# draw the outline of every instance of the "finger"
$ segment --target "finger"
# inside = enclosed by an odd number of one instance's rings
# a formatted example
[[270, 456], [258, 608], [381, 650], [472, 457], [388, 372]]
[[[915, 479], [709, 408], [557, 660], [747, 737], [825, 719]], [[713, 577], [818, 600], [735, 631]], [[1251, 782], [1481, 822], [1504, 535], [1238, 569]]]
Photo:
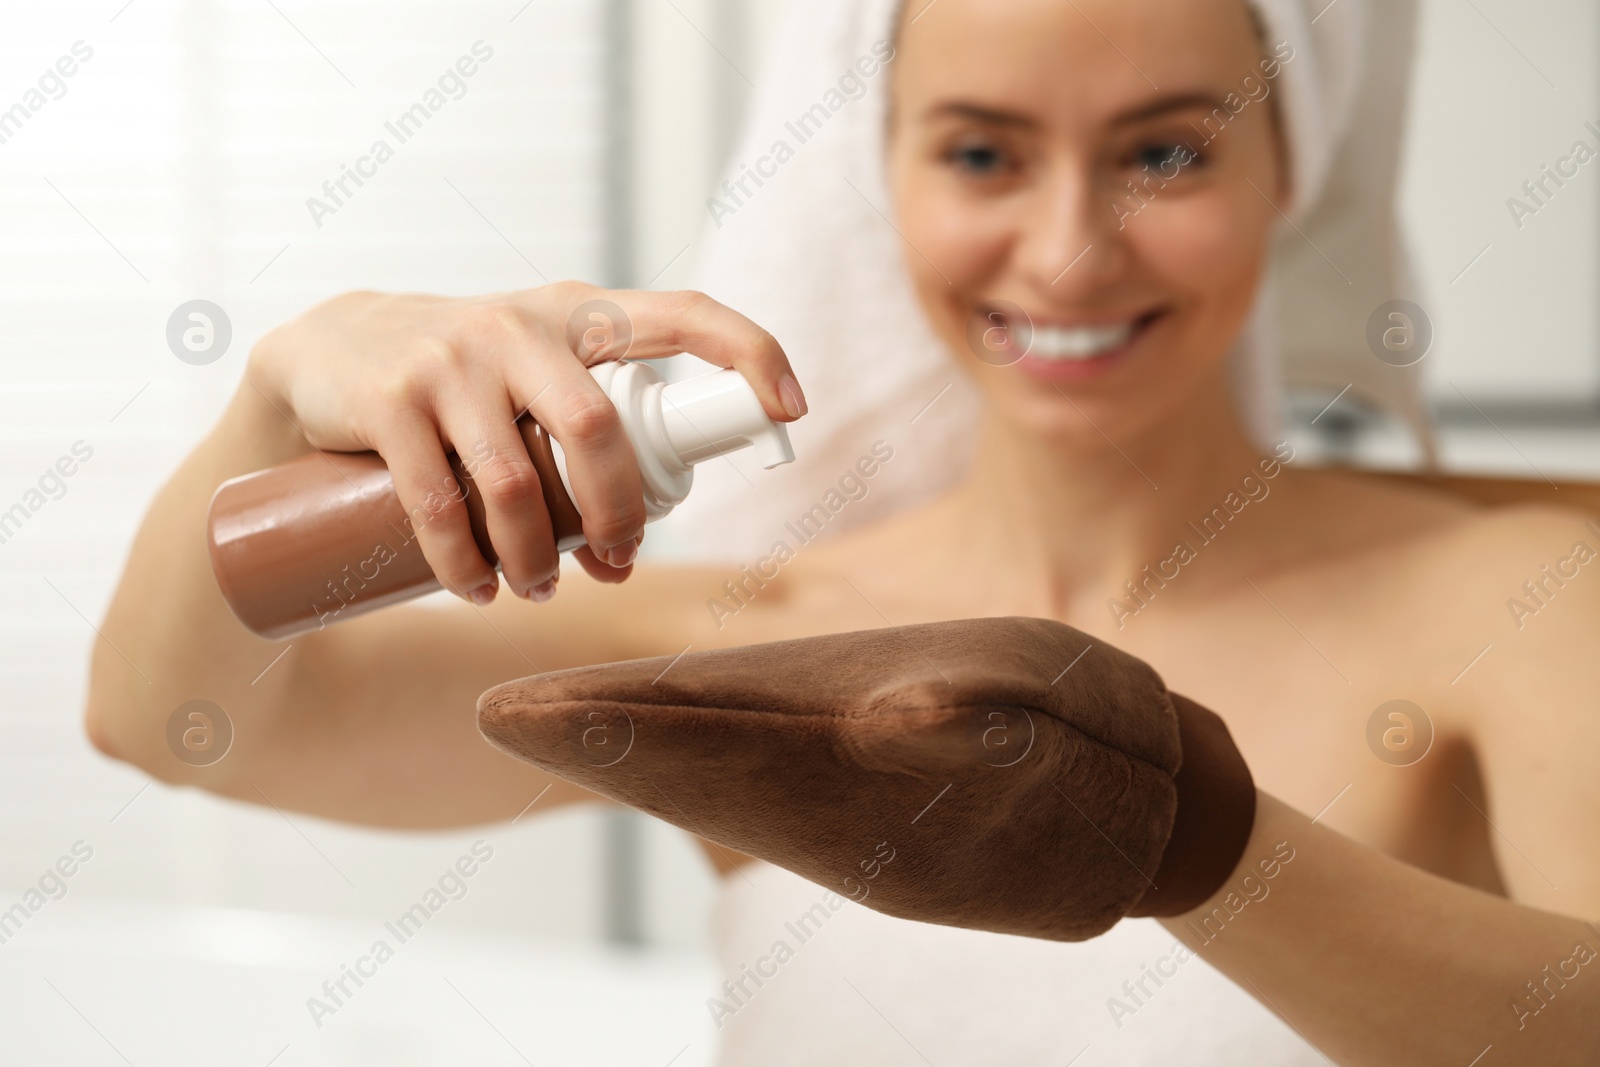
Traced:
[[[614, 567], [597, 557], [586, 544], [573, 551], [572, 555], [588, 574], [600, 581], [616, 585], [632, 574], [633, 564], [620, 568]], [[637, 543], [641, 546], [645, 535], [642, 531]]]
[[499, 584], [493, 567], [481, 552], [472, 533], [464, 493], [447, 460], [446, 449], [431, 418], [417, 408], [394, 413], [374, 437], [374, 445], [389, 467], [410, 527], [431, 569], [444, 587], [470, 601], [482, 604], [491, 601]]
[[512, 360], [513, 395], [530, 397], [528, 409], [536, 421], [560, 444], [572, 489], [573, 502], [582, 516], [582, 532], [597, 557], [615, 567], [626, 567], [634, 557], [645, 519], [642, 485], [637, 458], [618, 413], [605, 392], [569, 350], [553, 351], [557, 346], [535, 342], [524, 358]]
[[[656, 292], [637, 290], [610, 291], [575, 285], [546, 287], [568, 325], [568, 342], [589, 364], [610, 359], [659, 359], [687, 352], [717, 366], [735, 369], [750, 383], [769, 417], [786, 423], [806, 414], [806, 401], [784, 350], [773, 335], [740, 313], [697, 291]], [[598, 348], [583, 343], [591, 324], [605, 318], [606, 301], [620, 308], [627, 321], [599, 330], [599, 336], [610, 336], [614, 343]]]
[[550, 584], [559, 571], [559, 557], [540, 478], [514, 422], [520, 413], [500, 386], [498, 401], [479, 399], [489, 394], [460, 395], [441, 403], [443, 432], [478, 494], [488, 537], [508, 587], [518, 597], [533, 599], [534, 588]]
[[632, 574], [633, 564], [622, 567], [615, 567], [597, 557], [587, 544], [573, 551], [572, 554], [584, 571], [597, 580], [609, 584], [617, 584], [626, 580]]

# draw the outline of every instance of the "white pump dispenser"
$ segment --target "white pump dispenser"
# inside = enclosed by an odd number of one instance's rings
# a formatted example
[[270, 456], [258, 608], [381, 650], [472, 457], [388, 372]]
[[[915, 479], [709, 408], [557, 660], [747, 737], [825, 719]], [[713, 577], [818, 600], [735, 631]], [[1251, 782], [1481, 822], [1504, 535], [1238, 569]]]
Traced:
[[[647, 522], [662, 518], [687, 497], [692, 486], [694, 464], [752, 447], [765, 470], [794, 461], [786, 426], [769, 419], [753, 389], [740, 373], [730, 368], [669, 384], [648, 364], [630, 361], [611, 361], [591, 367], [590, 372], [615, 406], [639, 463]], [[563, 451], [553, 438], [550, 445], [568, 497], [576, 504]], [[586, 543], [580, 534], [558, 541], [557, 550], [565, 552]]]

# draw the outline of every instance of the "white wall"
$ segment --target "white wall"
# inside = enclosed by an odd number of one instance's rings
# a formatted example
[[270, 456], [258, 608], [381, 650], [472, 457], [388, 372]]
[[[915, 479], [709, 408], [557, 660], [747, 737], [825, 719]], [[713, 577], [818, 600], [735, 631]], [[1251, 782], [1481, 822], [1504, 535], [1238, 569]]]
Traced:
[[1439, 330], [1436, 351], [1425, 366], [1431, 391], [1440, 401], [1462, 403], [1455, 386], [1476, 400], [1596, 400], [1600, 392], [1600, 158], [1590, 163], [1519, 229], [1506, 204], [1581, 139], [1600, 152], [1600, 134], [1584, 128], [1592, 121], [1600, 131], [1600, 7], [1591, 0], [1472, 0], [1424, 0], [1413, 132], [1407, 149], [1404, 210]]
[[[526, 8], [500, 0], [389, 0], [331, 5], [282, 0], [136, 0], [130, 5], [61, 0], [10, 9], [0, 39], [0, 110], [22, 99], [39, 74], [82, 39], [94, 54], [0, 151], [0, 510], [10, 507], [78, 439], [94, 456], [0, 551], [0, 664], [6, 698], [0, 712], [0, 909], [80, 838], [97, 850], [66, 898], [36, 921], [50, 924], [92, 894], [383, 917], [431, 883], [477, 834], [399, 835], [361, 831], [158, 785], [92, 752], [79, 725], [88, 654], [134, 529], [155, 489], [213, 420], [238, 381], [250, 343], [271, 325], [335, 292], [363, 286], [448, 292], [484, 292], [599, 271], [600, 6], [588, 0], [543, 0]], [[499, 849], [492, 872], [448, 918], [512, 933], [593, 939], [601, 926], [596, 816], [577, 811], [484, 833]], [[382, 136], [384, 121], [410, 105], [480, 38], [495, 55], [337, 214], [315, 226], [305, 201]], [[218, 302], [233, 321], [234, 343], [222, 360], [201, 368], [180, 362], [166, 346], [166, 319], [179, 303], [198, 296]]]
[[762, 61], [787, 0], [634, 0], [638, 57], [634, 96], [637, 136], [634, 158], [637, 229], [634, 273], [639, 284], [655, 288], [678, 288], [692, 285], [698, 242], [709, 218], [705, 202], [719, 181], [741, 118], [761, 74]]

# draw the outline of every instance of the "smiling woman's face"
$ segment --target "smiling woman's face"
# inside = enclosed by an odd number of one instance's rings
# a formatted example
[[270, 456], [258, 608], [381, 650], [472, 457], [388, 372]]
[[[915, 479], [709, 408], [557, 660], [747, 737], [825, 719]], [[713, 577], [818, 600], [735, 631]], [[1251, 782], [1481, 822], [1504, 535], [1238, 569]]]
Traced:
[[935, 0], [906, 0], [893, 72], [888, 168], [898, 219], [919, 298], [938, 331], [1005, 415], [1050, 436], [1106, 435], [1136, 437], [1169, 422], [1186, 404], [1223, 395], [1226, 357], [1252, 306], [1272, 230], [1287, 197], [1272, 98], [1283, 58], [1261, 42], [1244, 0]]

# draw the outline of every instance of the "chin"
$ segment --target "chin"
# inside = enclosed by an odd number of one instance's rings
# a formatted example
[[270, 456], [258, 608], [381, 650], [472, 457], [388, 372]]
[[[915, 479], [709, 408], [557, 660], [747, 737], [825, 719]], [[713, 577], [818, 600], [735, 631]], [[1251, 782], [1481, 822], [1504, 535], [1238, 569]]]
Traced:
[[1182, 421], [1197, 414], [1195, 407], [1199, 397], [1212, 395], [1206, 374], [1141, 376], [1122, 387], [1087, 387], [1058, 382], [1044, 382], [1018, 375], [1007, 378], [1014, 370], [980, 366], [969, 369], [978, 376], [989, 415], [1018, 433], [1053, 448], [1098, 453], [1114, 447], [1126, 454], [1143, 450], [1144, 442], [1170, 437]]

